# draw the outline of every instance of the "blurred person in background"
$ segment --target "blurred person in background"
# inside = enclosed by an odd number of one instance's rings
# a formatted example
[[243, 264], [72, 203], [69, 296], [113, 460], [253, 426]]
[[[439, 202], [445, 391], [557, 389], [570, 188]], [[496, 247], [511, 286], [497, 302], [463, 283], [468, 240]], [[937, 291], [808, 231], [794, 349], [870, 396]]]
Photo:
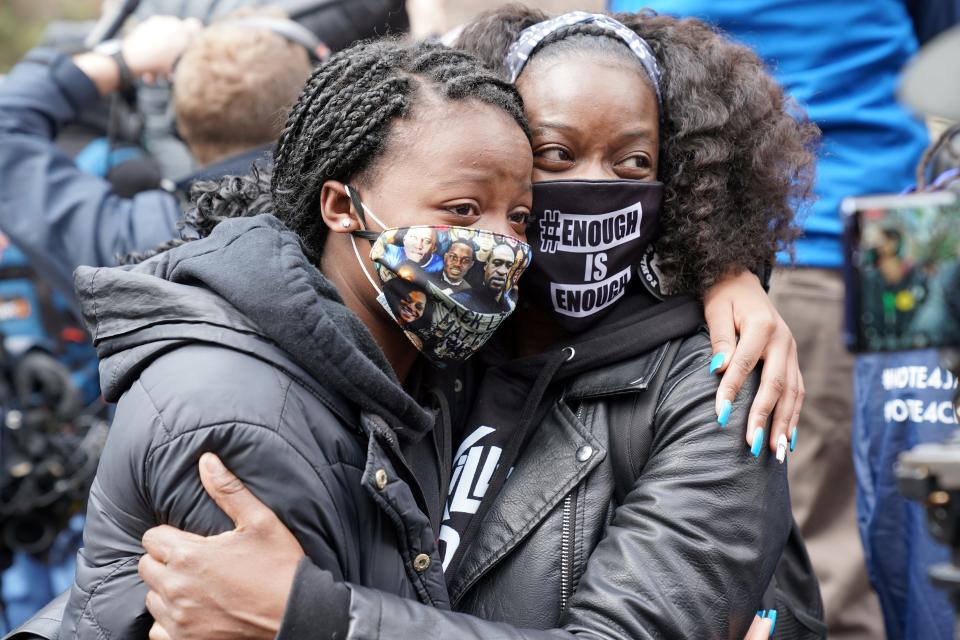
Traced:
[[913, 168], [929, 141], [924, 124], [897, 103], [894, 94], [898, 72], [918, 48], [918, 41], [932, 37], [957, 20], [957, 3], [908, 0], [813, 0], [801, 3], [782, 0], [610, 0], [612, 10], [635, 11], [647, 8], [660, 12], [706, 20], [758, 52], [776, 76], [824, 133], [815, 189], [819, 200], [803, 223], [804, 235], [796, 244], [795, 261], [781, 255], [779, 271], [774, 274], [771, 295], [797, 339], [806, 389], [803, 426], [804, 442], [789, 470], [793, 508], [821, 583], [831, 638], [879, 638], [885, 634], [879, 605], [868, 580], [858, 531], [851, 440], [853, 358], [843, 349], [841, 337], [843, 298], [840, 199], [853, 195], [896, 192], [913, 184]]
[[[142, 168], [134, 165], [134, 174], [95, 169], [99, 167], [131, 167], [131, 163], [115, 162], [130, 149], [116, 147], [98, 161], [90, 161], [92, 145], [73, 158], [56, 137], [83, 113], [136, 77], [154, 80], [169, 73], [179, 58], [175, 104], [181, 133], [204, 168], [178, 185], [185, 192], [194, 180], [248, 171], [252, 162], [268, 150], [278, 135], [285, 113], [311, 70], [305, 49], [255, 22], [233, 25], [226, 23], [202, 32], [199, 21], [160, 17], [146, 20], [125, 39], [117, 55], [86, 53], [70, 58], [51, 49], [33, 51], [0, 85], [0, 227], [4, 232], [0, 254], [0, 328], [4, 336], [3, 346], [23, 383], [15, 405], [4, 402], [5, 409], [26, 407], [38, 394], [52, 406], [70, 403], [77, 411], [99, 397], [96, 355], [80, 323], [71, 312], [73, 268], [81, 264], [110, 265], [120, 255], [151, 248], [178, 235], [176, 223], [181, 214], [181, 199], [168, 191], [131, 188]], [[72, 582], [74, 556], [83, 522], [78, 517], [44, 554], [13, 553], [11, 569], [2, 576], [2, 596], [8, 624], [15, 626]], [[248, 16], [269, 26], [284, 20], [281, 13], [262, 13]], [[71, 418], [74, 408], [56, 413], [65, 421]]]
[[268, 151], [279, 134], [287, 110], [311, 71], [307, 50], [265, 27], [225, 22], [203, 31], [198, 20], [154, 16], [141, 24], [124, 39], [118, 53], [111, 55], [91, 52], [69, 57], [49, 49], [35, 50], [16, 66], [0, 87], [0, 228], [54, 286], [72, 295], [72, 272], [78, 265], [105, 266], [115, 264], [118, 256], [150, 249], [179, 236], [177, 226], [182, 204], [176, 195], [161, 189], [144, 191], [131, 198], [120, 197], [108, 181], [85, 172], [53, 144], [59, 130], [87, 106], [138, 78], [153, 80], [176, 75], [175, 100], [178, 129], [203, 168], [178, 184], [185, 192], [194, 181], [248, 172], [253, 162]]
[[[175, 16], [182, 19], [195, 18], [207, 25], [242, 11], [274, 6], [287, 13], [291, 19], [309, 30], [332, 51], [338, 51], [361, 39], [406, 32], [410, 26], [404, 0], [106, 0], [102, 20], [109, 20], [119, 11], [130, 14], [133, 20], [141, 22], [152, 16]], [[138, 83], [136, 107], [143, 120], [142, 142], [150, 149], [151, 156], [160, 164], [164, 176], [177, 182], [197, 169], [196, 160], [177, 134], [171, 96], [171, 82]]]

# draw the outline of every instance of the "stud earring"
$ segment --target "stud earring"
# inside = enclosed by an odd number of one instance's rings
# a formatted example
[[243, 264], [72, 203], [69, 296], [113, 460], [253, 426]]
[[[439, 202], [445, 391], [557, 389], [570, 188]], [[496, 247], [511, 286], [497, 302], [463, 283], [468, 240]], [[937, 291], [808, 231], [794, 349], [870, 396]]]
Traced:
[[341, 220], [341, 226], [345, 228], [350, 228], [348, 227], [352, 226], [352, 222], [349, 218], [345, 218]]

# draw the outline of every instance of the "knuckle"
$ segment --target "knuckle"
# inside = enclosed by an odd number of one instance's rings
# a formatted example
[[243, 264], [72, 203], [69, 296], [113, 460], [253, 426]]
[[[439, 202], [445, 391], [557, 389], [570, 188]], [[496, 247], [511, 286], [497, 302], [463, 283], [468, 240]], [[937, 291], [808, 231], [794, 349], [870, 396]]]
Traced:
[[184, 545], [176, 544], [169, 549], [166, 565], [174, 567], [181, 566], [189, 564], [190, 560], [190, 556], [189, 552]]
[[782, 412], [782, 415], [777, 416], [777, 424], [781, 426], [784, 433], [788, 430], [793, 416], [792, 412]]
[[244, 485], [237, 477], [230, 474], [230, 475], [221, 479], [219, 483], [219, 488], [222, 493], [227, 494], [234, 494], [239, 492], [244, 489]]
[[180, 606], [178, 602], [174, 602], [171, 606], [169, 611], [169, 615], [173, 622], [179, 626], [186, 624], [189, 618], [189, 614], [184, 608]]
[[726, 398], [732, 401], [737, 394], [739, 390], [737, 385], [730, 381], [725, 381], [720, 384], [721, 395]]
[[712, 336], [712, 342], [715, 347], [727, 347], [733, 344], [733, 339], [731, 335], [724, 333], [718, 333]]
[[753, 371], [755, 364], [751, 358], [744, 356], [739, 356], [733, 360], [733, 365], [737, 372], [741, 374], [744, 378], [747, 376]]
[[248, 515], [247, 520], [247, 525], [250, 530], [258, 532], [266, 532], [270, 530], [274, 521], [271, 515], [273, 514], [258, 509], [256, 512]]
[[777, 323], [772, 316], [768, 316], [756, 321], [755, 326], [758, 332], [768, 337], [774, 334], [777, 328]]
[[778, 396], [783, 394], [786, 388], [786, 381], [783, 375], [775, 375], [769, 379], [767, 383], [771, 389], [771, 390], [775, 392]]

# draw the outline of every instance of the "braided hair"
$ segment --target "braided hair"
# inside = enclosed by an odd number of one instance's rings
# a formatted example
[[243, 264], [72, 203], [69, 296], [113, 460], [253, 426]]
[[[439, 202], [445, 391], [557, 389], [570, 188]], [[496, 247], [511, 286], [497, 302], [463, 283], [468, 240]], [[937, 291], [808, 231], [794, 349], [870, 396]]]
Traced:
[[[675, 291], [702, 294], [725, 274], [746, 269], [759, 270], [799, 235], [794, 223], [795, 209], [809, 202], [813, 176], [813, 150], [819, 132], [787, 98], [753, 51], [728, 41], [704, 23], [694, 19], [679, 19], [647, 13], [612, 15], [650, 44], [660, 66], [663, 107], [660, 120], [659, 178], [664, 184], [661, 230], [657, 245], [661, 268]], [[510, 5], [482, 15], [462, 31], [455, 45], [476, 55], [491, 68], [507, 78], [504, 60], [510, 46], [524, 29], [549, 18], [549, 14], [517, 5]], [[623, 41], [593, 24], [576, 24], [551, 34], [531, 53], [531, 59], [600, 53], [639, 64]]]
[[321, 185], [328, 180], [362, 180], [362, 174], [373, 168], [376, 160], [384, 153], [391, 123], [410, 114], [420, 94], [429, 91], [446, 101], [477, 100], [503, 110], [529, 135], [520, 98], [514, 87], [483, 66], [471, 55], [463, 51], [432, 44], [404, 44], [396, 40], [386, 39], [359, 44], [336, 55], [312, 74], [292, 111], [276, 148], [271, 186], [275, 215], [302, 238], [311, 259], [319, 258], [328, 229], [318, 213]]
[[218, 181], [196, 183], [191, 190], [193, 206], [184, 219], [186, 240], [172, 240], [156, 250], [119, 259], [121, 263], [137, 262], [189, 240], [206, 237], [220, 221], [232, 217], [272, 213], [300, 236], [306, 256], [318, 265], [328, 229], [319, 214], [320, 188], [326, 180], [363, 182], [363, 173], [371, 171], [385, 151], [393, 120], [409, 116], [419, 101], [429, 92], [437, 99], [449, 101], [476, 100], [503, 110], [530, 137], [519, 94], [512, 85], [485, 67], [470, 53], [435, 44], [407, 43], [391, 38], [359, 43], [338, 53], [314, 70], [290, 113], [275, 150], [272, 176], [255, 169], [249, 176], [227, 176]]

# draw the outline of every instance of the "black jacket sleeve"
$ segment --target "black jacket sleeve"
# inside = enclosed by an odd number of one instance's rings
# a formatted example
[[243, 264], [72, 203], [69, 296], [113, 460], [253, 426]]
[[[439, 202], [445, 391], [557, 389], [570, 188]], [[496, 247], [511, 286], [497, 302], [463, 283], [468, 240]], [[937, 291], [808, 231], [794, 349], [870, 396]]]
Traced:
[[346, 637], [349, 621], [350, 590], [344, 583], [336, 582], [330, 572], [321, 569], [305, 556], [299, 564], [280, 628], [276, 640], [287, 640], [299, 638], [311, 638], [311, 640], [339, 640]]
[[[367, 588], [351, 586], [349, 629], [339, 629], [347, 638], [393, 640], [418, 637], [535, 640], [584, 638], [633, 640], [647, 638], [740, 638], [747, 631], [787, 539], [791, 521], [785, 469], [765, 451], [757, 460], [751, 456], [744, 439], [749, 404], [757, 390], [758, 376], [755, 372], [739, 396], [727, 428], [717, 426], [714, 405], [717, 382], [704, 365], [709, 359], [709, 345], [701, 341], [697, 348], [682, 348], [661, 396], [655, 420], [655, 435], [650, 458], [635, 486], [617, 510], [606, 535], [589, 558], [586, 570], [564, 615], [562, 628], [546, 630], [522, 629], [464, 614], [440, 610]], [[303, 589], [299, 599], [292, 599], [287, 606], [309, 608], [317, 605]], [[308, 635], [288, 636], [307, 639]]]
[[[73, 639], [101, 638], [146, 639], [152, 622], [144, 604], [147, 590], [138, 573], [142, 535], [151, 527], [164, 523], [201, 535], [213, 535], [234, 528], [229, 519], [209, 497], [200, 482], [197, 466], [200, 455], [207, 451], [217, 451], [226, 465], [241, 476], [254, 494], [270, 507], [296, 535], [305, 552], [337, 580], [344, 580], [340, 560], [343, 554], [336, 544], [344, 505], [334, 501], [328, 487], [330, 465], [319, 459], [308, 460], [272, 426], [236, 420], [206, 424], [192, 411], [178, 413], [162, 403], [157, 407], [149, 389], [140, 380], [120, 399], [89, 499], [83, 549], [78, 553], [76, 577], [63, 618], [61, 637]], [[296, 501], [290, 500], [290, 486], [309, 488]], [[184, 393], [183, 405], [199, 405], [198, 394]]]

